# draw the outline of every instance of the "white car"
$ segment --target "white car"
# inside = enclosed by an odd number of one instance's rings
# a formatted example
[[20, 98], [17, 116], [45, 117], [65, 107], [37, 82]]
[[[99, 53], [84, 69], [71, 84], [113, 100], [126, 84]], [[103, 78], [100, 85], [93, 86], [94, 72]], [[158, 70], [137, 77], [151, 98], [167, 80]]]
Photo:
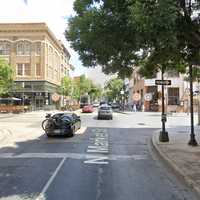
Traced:
[[101, 119], [111, 119], [112, 121], [113, 117], [113, 114], [111, 106], [109, 106], [105, 104], [104, 104], [100, 106], [98, 112], [98, 117], [96, 118]]
[[98, 102], [94, 102], [93, 105], [93, 107], [99, 107], [99, 103]]

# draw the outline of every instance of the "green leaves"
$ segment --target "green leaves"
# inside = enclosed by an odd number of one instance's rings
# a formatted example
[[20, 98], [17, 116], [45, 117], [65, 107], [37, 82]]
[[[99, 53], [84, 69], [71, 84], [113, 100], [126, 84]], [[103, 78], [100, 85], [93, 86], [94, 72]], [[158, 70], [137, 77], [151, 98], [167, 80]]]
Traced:
[[101, 87], [97, 86], [89, 79], [88, 79], [83, 75], [81, 75], [78, 79], [74, 79], [70, 77], [65, 76], [62, 80], [61, 82], [60, 93], [66, 96], [70, 96], [75, 99], [78, 100], [79, 100], [81, 95], [88, 94], [92, 97], [90, 98], [96, 99], [94, 98], [99, 98], [101, 95], [102, 90]]
[[11, 88], [13, 81], [13, 71], [11, 67], [9, 66], [8, 62], [2, 59], [0, 59], [0, 96], [2, 96], [7, 95]]
[[134, 62], [136, 55], [134, 51], [137, 47], [135, 40], [135, 33], [134, 26], [130, 25], [129, 27], [129, 14], [128, 5], [127, 1], [116, 1], [118, 2], [110, 1], [79, 1], [75, 1], [76, 11], [77, 15], [71, 18], [69, 22], [69, 27], [66, 31], [66, 38], [71, 42], [71, 46], [79, 53], [81, 60], [84, 66], [88, 67], [92, 67], [97, 65], [101, 65], [103, 67], [103, 71], [107, 74], [112, 73], [118, 73], [121, 77], [128, 76], [132, 73], [132, 66]]
[[154, 74], [163, 65], [166, 69], [173, 68], [178, 71], [184, 71], [185, 66], [189, 64], [196, 65], [200, 65], [200, 22], [198, 14], [200, 10], [200, 1], [195, 1], [177, 0], [89, 0], [76, 0], [74, 4], [76, 15], [70, 19], [68, 28], [66, 31], [66, 38], [71, 42], [71, 46], [77, 51], [84, 66], [89, 67], [100, 65], [103, 67], [103, 71], [107, 74], [112, 73], [116, 73], [123, 78], [131, 74], [134, 67], [140, 65], [142, 73], [146, 76]]
[[120, 92], [123, 88], [123, 80], [118, 78], [114, 78], [110, 80], [109, 80], [106, 85], [105, 87], [105, 91], [106, 95], [110, 101], [117, 100], [121, 99], [120, 98]]
[[66, 96], [70, 96], [72, 93], [73, 87], [72, 83], [72, 79], [68, 76], [67, 76], [63, 77], [63, 78], [61, 82], [60, 92], [64, 95]]

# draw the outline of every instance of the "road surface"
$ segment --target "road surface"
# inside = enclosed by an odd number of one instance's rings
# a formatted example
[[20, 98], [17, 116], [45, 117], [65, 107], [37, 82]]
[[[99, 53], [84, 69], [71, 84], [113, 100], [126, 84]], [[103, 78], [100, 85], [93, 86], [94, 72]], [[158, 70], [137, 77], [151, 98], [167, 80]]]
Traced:
[[1, 129], [10, 133], [4, 138], [0, 139], [2, 143], [0, 150], [0, 200], [68, 200], [169, 200], [195, 200], [197, 199], [191, 189], [186, 187], [171, 174], [156, 157], [152, 152], [150, 144], [151, 135], [158, 130], [158, 115], [147, 115], [143, 113], [131, 113], [127, 114], [115, 113], [113, 120], [96, 120], [96, 113], [92, 114], [81, 114], [82, 124], [82, 129], [72, 138], [47, 138], [44, 134], [40, 127], [45, 113], [31, 113], [0, 118]]

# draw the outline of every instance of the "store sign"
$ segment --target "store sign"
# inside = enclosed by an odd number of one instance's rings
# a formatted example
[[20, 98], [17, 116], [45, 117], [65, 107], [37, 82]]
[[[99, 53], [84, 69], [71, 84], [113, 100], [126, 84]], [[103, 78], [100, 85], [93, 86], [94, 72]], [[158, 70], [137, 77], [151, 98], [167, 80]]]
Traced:
[[60, 100], [60, 95], [59, 95], [56, 93], [54, 93], [54, 95], [53, 93], [51, 97], [54, 102], [56, 102]]

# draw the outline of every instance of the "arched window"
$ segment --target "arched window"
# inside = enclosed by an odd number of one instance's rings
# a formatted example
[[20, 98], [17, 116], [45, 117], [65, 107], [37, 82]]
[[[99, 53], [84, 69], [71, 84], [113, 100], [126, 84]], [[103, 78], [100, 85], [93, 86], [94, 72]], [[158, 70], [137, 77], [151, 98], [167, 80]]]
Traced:
[[10, 43], [6, 41], [0, 41], [0, 55], [10, 55], [10, 51], [11, 47]]
[[30, 42], [26, 41], [20, 41], [22, 42], [18, 42], [17, 45], [17, 55], [30, 55], [31, 50], [31, 46]]
[[41, 42], [36, 42], [35, 45], [35, 49], [36, 55], [41, 55]]

